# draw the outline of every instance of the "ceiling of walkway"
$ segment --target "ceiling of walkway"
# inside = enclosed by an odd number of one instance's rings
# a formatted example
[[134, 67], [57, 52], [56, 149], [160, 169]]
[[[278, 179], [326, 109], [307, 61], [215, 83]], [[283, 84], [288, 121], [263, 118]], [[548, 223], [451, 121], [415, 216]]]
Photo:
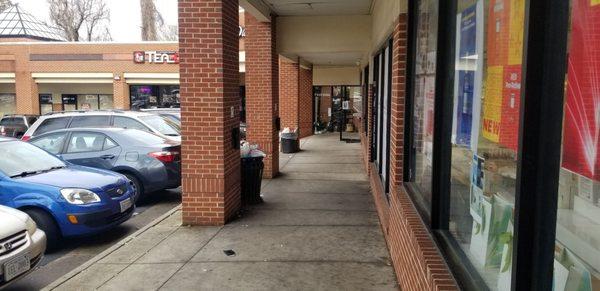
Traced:
[[275, 12], [278, 16], [296, 16], [300, 15], [304, 16], [323, 15], [365, 15], [369, 14], [373, 0], [260, 0], [265, 4], [270, 7], [271, 11]]

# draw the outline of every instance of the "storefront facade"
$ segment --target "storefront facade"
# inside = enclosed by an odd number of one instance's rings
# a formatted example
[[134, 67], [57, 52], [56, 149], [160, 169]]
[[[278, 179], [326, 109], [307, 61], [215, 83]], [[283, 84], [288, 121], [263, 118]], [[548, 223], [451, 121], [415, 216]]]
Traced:
[[[449, 289], [490, 290], [600, 290], [600, 212], [598, 166], [598, 110], [600, 102], [596, 84], [600, 81], [597, 72], [599, 51], [597, 33], [600, 6], [597, 1], [479, 0], [441, 1], [409, 1], [407, 13], [399, 17], [396, 31], [389, 36], [389, 41], [373, 54], [369, 65], [363, 72], [371, 71], [369, 80], [368, 123], [363, 129], [363, 146], [375, 199], [402, 290]], [[451, 276], [431, 273], [441, 269], [450, 271]]]
[[108, 43], [85, 43], [39, 42], [5, 42], [0, 48], [0, 69], [6, 76], [0, 86], [0, 95], [5, 96], [2, 100], [4, 114], [12, 113], [42, 114], [53, 111], [75, 110], [149, 108], [154, 107], [179, 107], [178, 85], [179, 81], [178, 43], [134, 43], [130, 44]]

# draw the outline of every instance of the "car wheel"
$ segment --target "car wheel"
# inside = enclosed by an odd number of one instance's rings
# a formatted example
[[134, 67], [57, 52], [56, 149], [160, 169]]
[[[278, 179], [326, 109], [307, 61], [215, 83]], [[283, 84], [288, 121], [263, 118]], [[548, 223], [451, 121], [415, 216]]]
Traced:
[[123, 173], [124, 176], [132, 182], [135, 189], [135, 192], [133, 196], [134, 199], [133, 199], [136, 203], [142, 199], [143, 199], [144, 193], [144, 189], [142, 184], [138, 178], [128, 173]]
[[55, 221], [51, 215], [46, 212], [42, 210], [36, 209], [26, 209], [25, 211], [35, 222], [39, 228], [45, 232], [47, 240], [47, 250], [50, 251], [56, 250], [61, 237], [61, 233]]

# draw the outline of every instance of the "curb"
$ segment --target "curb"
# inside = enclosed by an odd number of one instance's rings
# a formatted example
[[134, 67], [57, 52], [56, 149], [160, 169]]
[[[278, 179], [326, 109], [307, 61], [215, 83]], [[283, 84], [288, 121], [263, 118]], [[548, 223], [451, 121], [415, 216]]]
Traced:
[[83, 264], [41, 289], [44, 291], [48, 290], [52, 290], [58, 287], [90, 267], [94, 264], [106, 257], [132, 240], [169, 217], [181, 209], [181, 203], [175, 207], [162, 215], [151, 222], [130, 235], [126, 237], [112, 246], [102, 252]]

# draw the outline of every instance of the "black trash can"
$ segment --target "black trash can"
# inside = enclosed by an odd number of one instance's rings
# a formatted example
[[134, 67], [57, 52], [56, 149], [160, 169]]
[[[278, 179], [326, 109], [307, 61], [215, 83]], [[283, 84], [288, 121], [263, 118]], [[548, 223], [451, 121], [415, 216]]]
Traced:
[[281, 141], [282, 152], [285, 153], [296, 153], [299, 149], [298, 140], [296, 139], [292, 139], [282, 138]]
[[264, 166], [263, 157], [246, 157], [241, 159], [241, 188], [242, 204], [247, 205], [258, 204], [263, 202], [262, 198], [260, 197], [262, 178]]

